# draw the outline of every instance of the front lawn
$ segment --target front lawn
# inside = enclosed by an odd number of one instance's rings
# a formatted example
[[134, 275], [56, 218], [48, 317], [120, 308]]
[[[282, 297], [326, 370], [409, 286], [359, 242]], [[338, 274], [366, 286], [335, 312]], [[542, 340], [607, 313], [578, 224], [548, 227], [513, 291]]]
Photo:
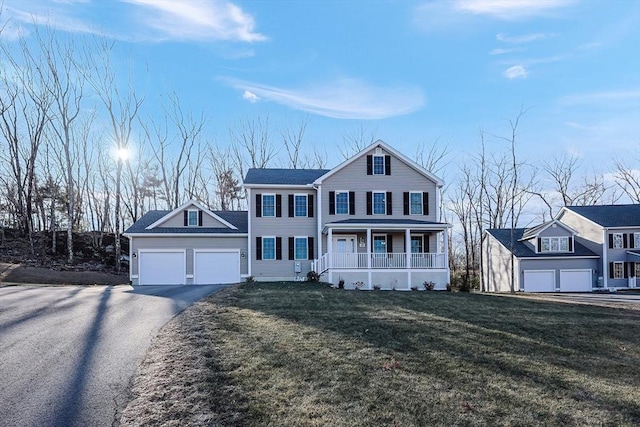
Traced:
[[372, 292], [335, 290], [324, 285], [257, 283], [231, 287], [192, 307], [167, 326], [147, 358], [133, 389], [133, 399], [124, 412], [123, 423], [131, 425], [369, 426], [537, 425], [640, 425], [640, 311], [575, 305], [500, 296], [438, 292]]

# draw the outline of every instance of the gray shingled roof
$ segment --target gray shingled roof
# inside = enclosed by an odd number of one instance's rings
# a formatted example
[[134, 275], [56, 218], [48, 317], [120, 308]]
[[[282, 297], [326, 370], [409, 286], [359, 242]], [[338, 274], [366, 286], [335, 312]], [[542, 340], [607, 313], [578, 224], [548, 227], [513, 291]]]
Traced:
[[261, 169], [253, 168], [248, 171], [244, 180], [245, 185], [259, 184], [286, 185], [305, 185], [313, 183], [316, 179], [330, 171], [326, 169]]
[[247, 211], [211, 211], [221, 218], [237, 227], [237, 231], [226, 227], [221, 228], [207, 227], [165, 227], [148, 230], [146, 228], [171, 212], [170, 210], [156, 210], [148, 212], [126, 230], [125, 233], [130, 234], [138, 233], [149, 234], [172, 234], [176, 233], [187, 234], [203, 233], [220, 234], [248, 233], [248, 215]]
[[[548, 252], [542, 253], [536, 253], [534, 249], [523, 242], [525, 241], [519, 241], [528, 229], [521, 228], [514, 229], [514, 241], [513, 252], [518, 258], [553, 257], [561, 258], [570, 257], [593, 256], [599, 256], [578, 242], [574, 241], [574, 253], [552, 253]], [[487, 232], [493, 236], [497, 240], [508, 250], [510, 249], [511, 233], [511, 229], [488, 229]]]
[[611, 205], [589, 206], [567, 206], [566, 209], [570, 210], [604, 227], [640, 227], [640, 204], [628, 204], [626, 205]]

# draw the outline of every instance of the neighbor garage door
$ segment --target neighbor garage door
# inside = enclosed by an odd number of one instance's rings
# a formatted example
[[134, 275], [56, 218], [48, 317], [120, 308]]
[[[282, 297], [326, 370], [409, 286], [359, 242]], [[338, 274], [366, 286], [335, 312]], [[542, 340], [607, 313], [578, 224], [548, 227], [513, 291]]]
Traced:
[[236, 251], [196, 251], [194, 255], [195, 259], [194, 278], [194, 284], [223, 284], [236, 283], [240, 282], [240, 250]]
[[560, 290], [563, 292], [592, 292], [592, 273], [590, 269], [583, 269], [579, 270], [560, 270]]
[[173, 251], [153, 252], [141, 251], [139, 254], [139, 281], [140, 285], [179, 285], [185, 283], [185, 255], [184, 251]]
[[524, 270], [524, 288], [525, 292], [555, 292], [555, 270]]

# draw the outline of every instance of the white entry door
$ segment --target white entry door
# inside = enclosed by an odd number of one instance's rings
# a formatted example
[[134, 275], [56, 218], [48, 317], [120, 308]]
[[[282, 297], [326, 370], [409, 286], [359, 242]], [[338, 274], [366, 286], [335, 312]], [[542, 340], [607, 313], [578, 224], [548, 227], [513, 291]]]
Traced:
[[358, 266], [356, 240], [356, 236], [348, 235], [333, 235], [333, 268], [354, 268]]

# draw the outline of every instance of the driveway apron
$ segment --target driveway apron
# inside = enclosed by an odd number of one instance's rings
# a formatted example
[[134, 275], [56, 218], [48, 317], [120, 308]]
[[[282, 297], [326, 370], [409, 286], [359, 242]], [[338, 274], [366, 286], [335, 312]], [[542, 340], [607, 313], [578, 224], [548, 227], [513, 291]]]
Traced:
[[154, 286], [135, 289], [129, 286], [55, 287], [0, 287], [0, 426], [109, 426], [118, 424], [119, 412], [127, 401], [130, 382], [152, 341], [162, 326], [192, 303], [223, 287], [218, 285], [204, 286]]

